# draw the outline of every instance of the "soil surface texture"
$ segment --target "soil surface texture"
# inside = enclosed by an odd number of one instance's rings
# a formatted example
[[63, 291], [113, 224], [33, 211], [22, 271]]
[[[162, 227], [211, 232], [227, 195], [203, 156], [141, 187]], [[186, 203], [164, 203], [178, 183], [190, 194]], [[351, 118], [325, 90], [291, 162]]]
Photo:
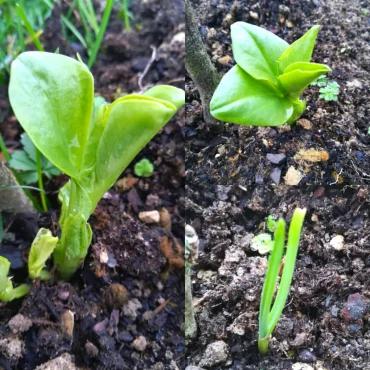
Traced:
[[370, 36], [369, 32], [370, 16], [364, 9], [369, 9], [369, 1], [361, 0], [348, 1], [342, 0], [274, 1], [192, 0], [200, 25], [200, 30], [209, 54], [220, 75], [224, 75], [235, 63], [232, 53], [230, 34], [230, 25], [235, 22], [242, 21], [263, 27], [290, 43], [296, 40], [314, 25], [322, 25], [311, 61], [326, 64], [333, 70], [328, 75], [329, 80], [336, 81], [340, 86], [338, 101], [327, 102], [319, 98], [319, 87], [310, 86], [303, 95], [308, 107], [297, 124], [273, 128], [242, 126], [227, 123], [223, 134], [213, 134], [202, 120], [202, 112], [198, 91], [189, 77], [186, 82], [187, 100], [186, 113], [186, 167], [189, 181], [199, 184], [206, 183], [228, 185], [232, 182], [243, 185], [281, 183], [291, 185], [320, 184], [370, 184], [370, 139], [369, 130]]
[[[70, 282], [33, 282], [29, 295], [23, 299], [0, 305], [0, 368], [8, 370], [32, 370], [54, 358], [54, 368], [77, 369], [175, 370], [184, 367], [185, 344], [183, 330], [184, 305], [183, 248], [185, 207], [184, 186], [185, 175], [184, 158], [184, 108], [178, 113], [136, 158], [113, 188], [106, 193], [89, 221], [93, 231], [93, 242], [84, 265]], [[139, 1], [132, 2], [130, 9], [134, 16], [133, 30], [129, 33], [125, 32], [123, 22], [114, 10], [97, 60], [92, 70], [95, 80], [95, 92], [110, 102], [123, 94], [142, 91], [157, 84], [169, 84], [184, 88], [184, 26], [183, 5], [181, 0]], [[4, 215], [5, 238], [0, 247], [0, 254], [10, 259], [12, 266], [11, 274], [16, 285], [27, 280], [26, 262], [30, 245], [40, 226], [50, 228], [56, 236], [59, 232], [57, 191], [68, 179], [63, 175], [46, 182], [46, 193], [53, 206], [51, 212], [32, 215]], [[60, 52], [74, 57], [77, 51], [86, 60], [86, 54], [80, 44], [67, 42], [63, 37], [59, 15], [65, 10], [57, 6], [48, 21], [41, 40], [46, 50], [53, 52], [59, 46]], [[22, 130], [11, 110], [7, 96], [7, 85], [0, 88], [0, 131], [10, 152], [21, 149], [19, 141]], [[154, 164], [155, 172], [150, 178], [139, 178], [134, 175], [133, 165], [145, 156]], [[138, 213], [149, 211], [158, 212], [144, 215]], [[82, 31], [82, 24], [75, 24]]]
[[[256, 186], [248, 187], [219, 185], [214, 187], [200, 186], [187, 189], [187, 222], [195, 228], [200, 239], [199, 259], [192, 272], [193, 301], [195, 306], [198, 335], [187, 347], [187, 364], [206, 369], [255, 370], [266, 369], [271, 370], [286, 369], [323, 370], [370, 369], [370, 298], [369, 207], [370, 203], [369, 188], [365, 186], [325, 187], [321, 186], [291, 187]], [[268, 215], [285, 219], [288, 225], [295, 207], [307, 208], [293, 280], [288, 299], [278, 324], [272, 335], [268, 357], [260, 357], [257, 347], [259, 307], [262, 287], [267, 267], [267, 257], [250, 248], [252, 237], [267, 231], [265, 223]]]

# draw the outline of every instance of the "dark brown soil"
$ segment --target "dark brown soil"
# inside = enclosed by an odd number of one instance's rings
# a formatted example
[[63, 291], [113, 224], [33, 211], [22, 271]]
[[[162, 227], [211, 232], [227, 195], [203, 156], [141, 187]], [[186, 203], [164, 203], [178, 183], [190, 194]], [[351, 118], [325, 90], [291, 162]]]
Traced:
[[[239, 21], [245, 21], [265, 28], [291, 43], [300, 37], [313, 25], [322, 24], [313, 56], [313, 61], [329, 65], [333, 70], [327, 77], [340, 83], [340, 94], [337, 102], [326, 102], [318, 98], [319, 87], [310, 87], [303, 96], [307, 103], [307, 108], [302, 117], [311, 122], [312, 126], [309, 130], [297, 125], [290, 126], [288, 131], [283, 131], [279, 128], [268, 128], [246, 127], [228, 124], [221, 135], [211, 134], [202, 119], [199, 95], [192, 81], [187, 79], [187, 126], [186, 165], [189, 181], [199, 184], [204, 183], [229, 185], [230, 181], [243, 185], [272, 183], [271, 173], [275, 183], [283, 182], [288, 168], [292, 166], [304, 176], [299, 184], [368, 184], [370, 180], [370, 137], [368, 133], [370, 107], [368, 86], [370, 82], [370, 51], [369, 34], [370, 16], [362, 14], [361, 9], [370, 7], [368, 1], [361, 0], [349, 1], [320, 1], [312, 0], [303, 2], [286, 0], [280, 2], [260, 0], [242, 1], [220, 0], [194, 0], [193, 4], [199, 17], [200, 29], [212, 60], [221, 75], [225, 74], [235, 63], [232, 57], [230, 34], [230, 24]], [[311, 162], [294, 159], [298, 151], [312, 149], [326, 153], [330, 158], [326, 161]], [[279, 165], [272, 164], [265, 156], [269, 153], [275, 154], [283, 153], [286, 157]], [[278, 7], [288, 6], [289, 15], [283, 16]]]
[[[30, 293], [25, 299], [0, 305], [0, 339], [20, 340], [23, 347], [22, 355], [11, 358], [0, 352], [0, 368], [30, 370], [41, 364], [66, 352], [72, 355], [77, 366], [90, 369], [183, 369], [185, 345], [183, 331], [184, 303], [183, 257], [181, 241], [184, 235], [184, 108], [148, 145], [132, 163], [146, 157], [154, 163], [155, 171], [152, 177], [134, 181], [133, 164], [122, 175], [123, 181], [106, 194], [89, 220], [95, 236], [84, 266], [69, 283], [62, 282], [52, 283], [34, 282]], [[114, 11], [97, 61], [92, 71], [95, 77], [95, 92], [110, 101], [120, 95], [144, 89], [156, 84], [170, 84], [180, 87], [184, 86], [184, 39], [183, 6], [181, 1], [160, 1], [133, 1], [132, 11], [140, 28], [128, 34], [123, 30], [123, 24]], [[63, 175], [46, 184], [46, 191], [54, 206], [53, 212], [33, 216], [17, 216], [5, 215], [5, 226], [9, 238], [0, 245], [0, 252], [11, 260], [15, 282], [23, 282], [27, 276], [25, 265], [29, 247], [39, 227], [48, 227], [58, 234], [58, 206], [55, 193], [66, 180]], [[63, 39], [58, 15], [62, 11], [57, 7], [45, 30], [42, 40], [47, 51], [53, 51], [60, 46], [60, 52], [73, 56], [77, 50], [85, 60], [86, 56], [79, 45], [69, 43]], [[19, 149], [20, 127], [11, 112], [6, 92], [7, 86], [2, 86], [0, 93], [1, 123], [0, 130], [10, 150]], [[21, 334], [11, 334], [8, 321], [18, 312], [33, 320], [32, 328]], [[138, 219], [138, 212], [158, 209], [162, 214], [161, 225], [148, 226]], [[75, 320], [73, 338], [66, 336], [61, 329], [62, 315], [65, 310], [73, 311]], [[108, 291], [114, 282], [123, 285], [129, 294], [126, 300], [114, 300], [121, 295]], [[152, 56], [152, 46], [156, 51], [156, 57], [140, 87], [137, 80]], [[145, 351], [133, 349], [134, 339], [144, 336], [147, 344]], [[119, 292], [126, 291], [121, 286]]]
[[[370, 369], [370, 289], [370, 240], [369, 225], [370, 188], [365, 186], [325, 187], [320, 186], [288, 187], [253, 186], [246, 188], [235, 185], [227, 187], [222, 185], [214, 187], [203, 186], [187, 188], [187, 222], [195, 227], [200, 239], [200, 255], [198, 263], [192, 271], [193, 293], [199, 335], [187, 348], [188, 364], [198, 365], [204, 361], [207, 346], [217, 341], [225, 341], [228, 353], [227, 361], [206, 367], [214, 369], [252, 370], [265, 369], [288, 369], [323, 370]], [[259, 302], [267, 264], [266, 258], [251, 250], [250, 241], [252, 237], [264, 231], [264, 223], [268, 215], [283, 217], [288, 223], [295, 207], [306, 207], [307, 211], [292, 285], [286, 306], [271, 339], [269, 355], [265, 358], [260, 358], [257, 348]], [[333, 238], [340, 234], [344, 239], [343, 249], [338, 250], [333, 247]]]

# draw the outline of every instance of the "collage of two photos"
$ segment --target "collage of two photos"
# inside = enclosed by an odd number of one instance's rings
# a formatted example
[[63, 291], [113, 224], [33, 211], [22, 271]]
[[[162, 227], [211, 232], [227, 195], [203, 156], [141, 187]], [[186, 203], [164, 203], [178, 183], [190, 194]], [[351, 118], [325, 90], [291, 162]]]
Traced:
[[0, 369], [13, 370], [77, 369], [82, 370], [370, 370], [370, 195], [369, 44], [370, 8], [368, 1], [294, 0], [0, 0]]

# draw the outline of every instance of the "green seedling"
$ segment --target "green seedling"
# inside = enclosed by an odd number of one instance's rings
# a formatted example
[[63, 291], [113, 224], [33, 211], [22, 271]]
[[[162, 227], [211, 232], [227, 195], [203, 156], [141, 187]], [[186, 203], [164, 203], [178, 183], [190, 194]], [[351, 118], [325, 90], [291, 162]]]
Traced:
[[94, 78], [85, 64], [60, 54], [33, 52], [24, 52], [12, 63], [9, 90], [9, 98], [16, 117], [35, 145], [45, 157], [71, 178], [60, 191], [59, 197], [62, 207], [60, 219], [61, 237], [54, 251], [54, 263], [59, 277], [68, 280], [83, 262], [92, 239], [92, 231], [87, 221], [99, 201], [133, 159], [184, 103], [185, 95], [183, 90], [170, 86], [155, 86], [141, 95], [137, 94], [126, 95], [109, 104], [100, 99], [94, 100]]
[[312, 81], [311, 86], [325, 87], [327, 85], [328, 81], [328, 80], [326, 76], [327, 75], [323, 75], [321, 76], [313, 82]]
[[10, 268], [10, 262], [4, 257], [0, 256], [0, 301], [7, 302], [20, 298], [26, 295], [29, 291], [29, 286], [25, 284], [22, 284], [15, 288], [14, 288], [11, 280], [8, 276]]
[[327, 101], [337, 101], [338, 99], [339, 92], [340, 86], [337, 82], [333, 81], [331, 82], [329, 82], [326, 87], [320, 88], [319, 92], [320, 92], [319, 98], [323, 99]]
[[[34, 145], [26, 133], [21, 134], [21, 142], [25, 151], [17, 151], [13, 154], [11, 156], [9, 163], [10, 167], [15, 170], [21, 171], [19, 174], [19, 178], [23, 183], [28, 184], [35, 184], [38, 180], [38, 172], [36, 160], [36, 149]], [[60, 170], [57, 168], [49, 161], [43, 156], [41, 154], [41, 172], [46, 175], [46, 177], [50, 179], [54, 176], [57, 176], [61, 174]]]
[[369, 14], [369, 9], [365, 8], [364, 8], [362, 9], [361, 10], [362, 14], [366, 16]]
[[58, 241], [58, 237], [53, 237], [50, 231], [42, 227], [38, 232], [31, 246], [29, 255], [28, 260], [28, 269], [30, 278], [34, 280], [38, 278], [42, 280], [50, 280], [52, 276], [49, 271], [45, 269], [46, 262], [52, 254], [55, 248]]
[[[259, 318], [259, 331], [258, 348], [261, 355], [267, 355], [270, 336], [276, 326], [287, 300], [292, 280], [299, 244], [304, 218], [306, 213], [306, 209], [297, 208], [293, 214], [290, 225], [286, 252], [283, 270], [278, 290], [277, 287], [277, 282], [283, 255], [285, 242], [286, 225], [284, 219], [279, 219], [276, 223], [276, 229], [274, 233], [274, 244], [272, 252], [268, 262], [268, 268], [262, 292], [261, 298]], [[277, 294], [274, 302], [272, 306], [274, 294], [277, 289]]]
[[266, 126], [278, 126], [288, 123], [293, 123], [299, 118], [306, 108], [306, 102], [300, 99], [301, 94], [315, 80], [331, 70], [328, 66], [310, 62], [316, 38], [320, 27], [315, 25], [304, 35], [291, 45], [267, 30], [244, 22], [236, 22], [231, 27], [231, 34], [234, 58], [237, 64], [223, 77], [213, 96], [210, 106], [212, 115], [217, 119], [243, 125]]
[[[251, 241], [251, 249], [263, 255], [272, 251], [274, 245], [274, 241], [272, 239], [271, 235], [266, 233], [261, 233], [254, 237]], [[274, 232], [276, 229], [276, 222], [271, 215], [270, 215], [267, 220], [266, 224], [267, 228], [270, 232]]]
[[135, 164], [134, 171], [135, 175], [141, 177], [149, 177], [153, 174], [154, 170], [154, 166], [148, 159], [144, 158]]

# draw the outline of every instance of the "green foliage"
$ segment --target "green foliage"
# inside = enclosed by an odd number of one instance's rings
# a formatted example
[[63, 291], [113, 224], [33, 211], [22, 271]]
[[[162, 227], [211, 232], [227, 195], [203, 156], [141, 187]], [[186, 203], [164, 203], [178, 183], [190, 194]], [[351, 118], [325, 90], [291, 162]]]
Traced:
[[327, 75], [323, 75], [321, 76], [313, 82], [312, 81], [311, 86], [315, 86], [322, 87], [326, 86], [328, 82], [328, 80], [326, 76]]
[[8, 276], [10, 268], [10, 262], [4, 257], [0, 256], [0, 301], [7, 302], [11, 301], [15, 299], [20, 298], [27, 294], [29, 290], [28, 285], [24, 284], [14, 288], [11, 280]]
[[323, 99], [327, 101], [337, 101], [338, 99], [339, 92], [340, 86], [337, 82], [333, 81], [332, 81], [328, 83], [326, 87], [320, 88], [320, 93], [319, 98]]
[[38, 232], [31, 246], [29, 255], [28, 260], [28, 267], [29, 275], [33, 280], [39, 278], [42, 280], [49, 280], [51, 277], [50, 272], [44, 269], [46, 261], [50, 258], [55, 248], [58, 241], [58, 237], [53, 237], [50, 231], [42, 227]]
[[129, 11], [128, 7], [130, 3], [130, 0], [120, 0], [122, 1], [121, 6], [119, 13], [119, 15], [124, 21], [125, 28], [126, 32], [132, 31], [131, 30], [130, 20], [134, 19], [133, 14]]
[[305, 35], [291, 45], [267, 30], [244, 22], [236, 22], [231, 27], [231, 34], [234, 58], [237, 64], [223, 77], [213, 96], [210, 107], [212, 115], [217, 119], [244, 125], [269, 126], [277, 126], [295, 122], [305, 110], [306, 102], [299, 99], [303, 91], [316, 79], [331, 70], [328, 66], [309, 62], [312, 54], [319, 27], [314, 25]]
[[[307, 210], [298, 208], [294, 212], [291, 221], [289, 231], [286, 255], [285, 256], [284, 266], [278, 290], [277, 287], [278, 277], [281, 266], [283, 256], [285, 241], [285, 231], [286, 227], [284, 219], [279, 219], [276, 223], [276, 229], [274, 233], [273, 249], [268, 262], [268, 268], [262, 292], [261, 298], [259, 318], [259, 336], [258, 345], [259, 351], [262, 355], [266, 355], [268, 351], [269, 338], [275, 327], [285, 306], [291, 285], [299, 244], [304, 218]], [[275, 301], [272, 306], [272, 304], [276, 288], [277, 290]]]
[[92, 232], [87, 220], [106, 191], [110, 188], [133, 159], [184, 103], [185, 98], [184, 91], [171, 86], [155, 86], [141, 95], [133, 94], [124, 96], [109, 104], [100, 99], [94, 100], [94, 82], [93, 77], [85, 65], [71, 58], [58, 54], [34, 52], [27, 52], [22, 54], [12, 63], [9, 96], [13, 110], [20, 123], [35, 145], [47, 159], [71, 178], [58, 194], [62, 205], [60, 223], [62, 234], [54, 253], [54, 262], [60, 276], [65, 279], [69, 279], [84, 260], [92, 237]]
[[141, 177], [149, 177], [153, 174], [154, 168], [154, 166], [148, 159], [144, 158], [143, 159], [136, 163], [134, 169], [135, 175]]
[[265, 233], [261, 233], [254, 237], [251, 242], [251, 249], [261, 254], [265, 254], [271, 252], [273, 248], [274, 244], [270, 234]]
[[366, 16], [369, 14], [369, 9], [365, 8], [364, 8], [362, 9], [361, 10], [362, 14]]
[[[38, 178], [36, 158], [36, 149], [34, 145], [26, 133], [21, 134], [21, 142], [25, 151], [17, 151], [13, 154], [11, 156], [9, 163], [10, 167], [21, 172], [19, 173], [19, 177], [23, 183], [28, 184], [33, 184], [37, 182]], [[41, 156], [41, 170], [50, 180], [53, 176], [57, 176], [61, 174], [60, 170], [57, 168], [43, 156]]]

